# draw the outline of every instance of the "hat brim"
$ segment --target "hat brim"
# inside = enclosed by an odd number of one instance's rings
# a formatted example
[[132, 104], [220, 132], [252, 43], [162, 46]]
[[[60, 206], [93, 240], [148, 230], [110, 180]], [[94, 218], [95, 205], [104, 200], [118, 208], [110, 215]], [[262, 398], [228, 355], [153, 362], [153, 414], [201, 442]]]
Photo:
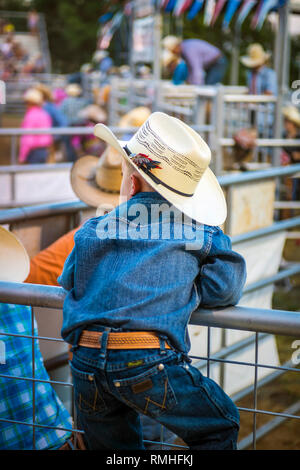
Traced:
[[270, 58], [270, 54], [269, 53], [265, 53], [264, 57], [258, 60], [254, 60], [252, 59], [248, 56], [243, 56], [239, 59], [242, 63], [244, 65], [249, 68], [254, 68], [262, 65], [266, 63], [266, 61]]
[[282, 109], [283, 116], [288, 120], [292, 122], [298, 126], [299, 128], [300, 126], [300, 113], [299, 116], [297, 112], [297, 114], [292, 112], [288, 107], [286, 107]]
[[142, 176], [151, 187], [159, 193], [179, 210], [196, 221], [207, 225], [216, 226], [222, 225], [226, 219], [227, 215], [227, 207], [225, 197], [216, 177], [209, 167], [203, 174], [195, 192], [192, 197], [181, 196], [170, 190], [164, 186], [156, 183], [146, 174], [142, 170], [138, 168], [128, 156], [124, 148], [128, 142], [124, 141], [119, 141], [108, 127], [103, 124], [97, 124], [94, 129], [94, 134], [116, 149]]
[[85, 156], [80, 158], [73, 164], [70, 176], [72, 189], [79, 199], [92, 207], [98, 208], [102, 204], [106, 205], [107, 204], [116, 207], [119, 203], [119, 193], [112, 193], [102, 190], [97, 184], [95, 180], [96, 170], [99, 162], [99, 158], [94, 156]]
[[21, 283], [25, 281], [29, 274], [30, 270], [30, 259], [25, 248], [19, 239], [11, 232], [10, 232], [0, 225], [0, 280], [7, 282], [17, 282]]

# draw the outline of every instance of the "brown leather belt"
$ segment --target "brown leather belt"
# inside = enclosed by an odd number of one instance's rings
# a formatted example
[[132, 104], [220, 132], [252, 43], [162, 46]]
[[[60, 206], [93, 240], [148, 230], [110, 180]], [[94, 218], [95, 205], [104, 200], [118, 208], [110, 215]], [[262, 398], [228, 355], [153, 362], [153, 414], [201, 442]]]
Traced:
[[[108, 336], [107, 349], [147, 349], [160, 348], [160, 342], [158, 337], [155, 333], [151, 332], [110, 332]], [[94, 348], [101, 348], [101, 342], [102, 332], [84, 330], [81, 335], [79, 341], [79, 346]], [[165, 349], [171, 349], [169, 345], [165, 341]]]

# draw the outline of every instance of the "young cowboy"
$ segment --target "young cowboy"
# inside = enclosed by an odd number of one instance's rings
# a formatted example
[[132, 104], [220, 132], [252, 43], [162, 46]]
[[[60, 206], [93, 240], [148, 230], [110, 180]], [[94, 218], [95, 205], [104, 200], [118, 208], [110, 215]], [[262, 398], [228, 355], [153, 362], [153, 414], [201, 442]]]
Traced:
[[123, 157], [123, 175], [120, 193], [121, 204], [104, 216], [90, 219], [75, 235], [75, 246], [67, 260], [58, 282], [68, 291], [64, 305], [62, 337], [73, 345], [72, 372], [74, 384], [78, 423], [84, 430], [87, 449], [144, 449], [139, 414], [148, 415], [182, 438], [191, 449], [235, 449], [239, 426], [239, 416], [236, 407], [219, 386], [192, 366], [187, 355], [190, 345], [187, 328], [191, 313], [199, 307], [211, 308], [236, 304], [240, 299], [246, 275], [244, 259], [231, 250], [230, 240], [219, 227], [226, 219], [226, 203], [221, 189], [209, 166], [210, 150], [200, 136], [179, 120], [159, 112], [152, 114], [128, 142], [118, 141], [112, 132], [102, 124], [95, 125], [95, 134], [117, 150]]

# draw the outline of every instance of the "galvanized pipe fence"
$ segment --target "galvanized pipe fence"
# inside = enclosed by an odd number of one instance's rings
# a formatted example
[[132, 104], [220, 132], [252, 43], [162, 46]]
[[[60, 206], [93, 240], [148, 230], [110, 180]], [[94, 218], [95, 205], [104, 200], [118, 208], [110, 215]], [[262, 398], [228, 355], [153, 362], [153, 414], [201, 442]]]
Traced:
[[[300, 419], [298, 414], [300, 407], [298, 402], [283, 412], [274, 412], [257, 408], [257, 394], [259, 386], [257, 379], [257, 369], [261, 367], [269, 367], [274, 368], [281, 372], [300, 372], [298, 368], [286, 365], [281, 367], [270, 366], [258, 362], [258, 336], [261, 332], [291, 336], [300, 336], [300, 315], [294, 312], [278, 310], [267, 310], [236, 306], [224, 309], [208, 310], [199, 309], [192, 314], [190, 321], [190, 325], [199, 325], [208, 327], [208, 338], [211, 327], [236, 329], [256, 332], [255, 339], [255, 345], [256, 353], [254, 362], [228, 361], [225, 351], [221, 351], [211, 356], [209, 337], [208, 341], [207, 356], [203, 358], [196, 356], [199, 361], [206, 362], [207, 376], [209, 376], [211, 362], [220, 362], [233, 363], [237, 365], [253, 366], [255, 373], [255, 378], [252, 390], [254, 398], [253, 408], [239, 407], [239, 411], [253, 414], [253, 433], [239, 443], [239, 449], [247, 448], [252, 444], [255, 450], [257, 439], [265, 435], [279, 425], [286, 419]], [[9, 282], [0, 282], [0, 301], [4, 303], [14, 303], [22, 305], [56, 308], [62, 309], [66, 292], [60, 287], [13, 283]], [[32, 318], [32, 335], [26, 335], [11, 333], [0, 333], [0, 337], [6, 335], [22, 337], [32, 340], [33, 344], [35, 340], [43, 341], [44, 340], [62, 342], [62, 339], [34, 336], [34, 324]], [[266, 415], [274, 417], [272, 422], [257, 430], [256, 425], [256, 415]], [[3, 379], [12, 379], [27, 380], [32, 383], [33, 391], [36, 384], [40, 379], [34, 377], [11, 377], [0, 374]], [[33, 443], [35, 427], [48, 428], [35, 422], [35, 403], [33, 403], [33, 416], [32, 423], [26, 423], [33, 431]], [[52, 385], [62, 385], [72, 388], [72, 383], [49, 380]], [[183, 446], [160, 442], [161, 448], [179, 448]], [[21, 424], [15, 421], [7, 419], [0, 419], [0, 421]], [[236, 345], [231, 347], [231, 352], [238, 347]], [[61, 430], [71, 431], [71, 429], [61, 428]], [[34, 352], [33, 354], [33, 371], [34, 369]], [[195, 365], [200, 368], [201, 364]]]

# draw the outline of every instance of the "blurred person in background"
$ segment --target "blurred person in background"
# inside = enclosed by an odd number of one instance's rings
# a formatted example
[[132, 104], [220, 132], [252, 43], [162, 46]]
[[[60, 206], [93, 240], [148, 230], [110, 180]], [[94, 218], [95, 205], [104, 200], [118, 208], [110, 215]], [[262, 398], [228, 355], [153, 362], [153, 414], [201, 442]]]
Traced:
[[90, 104], [89, 100], [84, 97], [82, 89], [80, 85], [76, 83], [72, 83], [66, 86], [66, 91], [67, 97], [63, 100], [60, 106], [60, 110], [64, 115], [67, 120], [68, 125], [72, 126], [78, 125], [81, 121], [79, 114], [81, 110]]
[[[67, 85], [66, 90], [67, 95], [61, 103], [59, 108], [65, 117], [67, 121], [67, 126], [80, 126], [84, 124], [83, 120], [80, 114], [80, 112], [90, 104], [90, 101], [83, 96], [83, 91], [81, 86], [77, 83], [71, 83]], [[74, 135], [70, 140], [70, 144], [68, 150], [68, 161], [74, 161], [77, 159], [77, 155], [76, 148], [80, 148], [80, 143], [81, 141], [80, 136]]]
[[[43, 108], [43, 97], [41, 92], [36, 89], [32, 88], [27, 90], [24, 96], [24, 101], [26, 105], [26, 111], [21, 126], [24, 129], [47, 129], [52, 127], [52, 121], [50, 116]], [[53, 142], [53, 137], [49, 134], [42, 134], [32, 135], [22, 135], [20, 141], [19, 162], [32, 164], [35, 163], [46, 163], [49, 152], [49, 148]]]
[[174, 85], [179, 85], [185, 83], [188, 77], [188, 68], [185, 61], [179, 56], [166, 49], [163, 50], [162, 59], [163, 68], [165, 71], [167, 76], [169, 75], [171, 76], [171, 80]]
[[0, 46], [0, 51], [2, 55], [4, 60], [7, 60], [13, 57], [13, 52], [14, 40], [12, 36], [7, 36]]
[[227, 59], [221, 50], [206, 41], [198, 39], [190, 39], [182, 40], [175, 36], [166, 36], [163, 40], [163, 47], [176, 55], [181, 57], [186, 63], [188, 68], [188, 83], [195, 85], [213, 85], [218, 83], [222, 83], [227, 67]]
[[106, 123], [107, 119], [107, 114], [105, 110], [100, 106], [96, 104], [92, 104], [84, 108], [79, 112], [79, 116], [82, 120], [82, 124], [86, 127], [91, 127], [91, 134], [85, 135], [80, 136], [80, 141], [77, 143], [80, 144], [80, 148], [84, 154], [99, 156], [101, 156], [106, 146], [104, 142], [96, 138], [93, 132], [94, 126], [98, 123]]
[[261, 94], [273, 95], [277, 95], [277, 83], [276, 72], [266, 65], [270, 58], [270, 54], [264, 51], [263, 47], [257, 43], [250, 45], [247, 50], [247, 55], [241, 57], [241, 63], [248, 69], [247, 76], [247, 84], [250, 94], [263, 95]]
[[[265, 51], [259, 42], [253, 44], [249, 45], [246, 55], [240, 58], [241, 62], [247, 69], [247, 86], [250, 94], [259, 95], [277, 95], [277, 81], [276, 72], [267, 65], [271, 55]], [[257, 127], [259, 135], [268, 138], [272, 138], [273, 134], [274, 116], [275, 109], [273, 103], [269, 103], [260, 106], [262, 111], [257, 111], [257, 107], [255, 104], [250, 119], [253, 126]], [[268, 149], [268, 153], [272, 154], [272, 149]]]
[[111, 57], [109, 56], [108, 51], [104, 50], [98, 50], [94, 53], [92, 61], [95, 65], [95, 70], [96, 70], [100, 71], [105, 77], [109, 72], [109, 71], [114, 65], [114, 63]]
[[[284, 119], [284, 132], [283, 137], [286, 139], [300, 139], [300, 114], [298, 109], [294, 105], [290, 105], [283, 108], [282, 111]], [[288, 146], [283, 148], [282, 163], [285, 164], [293, 164], [300, 163], [300, 146], [292, 147]], [[300, 201], [300, 184], [299, 177], [293, 177], [292, 180], [292, 192], [291, 196], [292, 200], [296, 201]]]
[[42, 95], [43, 99], [43, 108], [50, 116], [52, 120], [52, 127], [67, 127], [67, 119], [59, 108], [54, 102], [54, 100], [51, 89], [47, 86], [39, 82], [35, 87]]
[[[68, 121], [67, 119], [59, 107], [54, 101], [54, 98], [51, 89], [42, 83], [38, 83], [35, 88], [42, 94], [43, 98], [43, 109], [50, 115], [52, 122], [52, 127], [57, 128], [61, 128], [68, 127]], [[64, 145], [67, 159], [69, 161], [74, 161], [76, 158], [76, 153], [71, 143], [71, 139], [69, 135], [53, 135], [54, 153], [57, 153], [59, 149], [61, 143]], [[54, 161], [56, 160], [54, 157]]]
[[38, 30], [39, 15], [38, 14], [36, 11], [37, 10], [32, 10], [28, 12], [27, 21], [27, 25], [29, 30], [31, 34], [37, 34]]

